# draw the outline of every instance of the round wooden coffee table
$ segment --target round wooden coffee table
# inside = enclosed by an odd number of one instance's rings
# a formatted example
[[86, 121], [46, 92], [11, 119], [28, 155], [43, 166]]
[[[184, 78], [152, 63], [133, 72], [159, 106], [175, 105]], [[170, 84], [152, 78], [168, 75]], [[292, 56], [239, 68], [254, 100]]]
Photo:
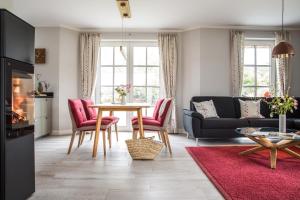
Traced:
[[[244, 135], [253, 141], [257, 143], [257, 146], [248, 150], [241, 152], [240, 151], [240, 155], [247, 155], [260, 151], [267, 149], [271, 150], [270, 151], [270, 165], [272, 169], [276, 168], [277, 155], [277, 151], [283, 151], [289, 154], [290, 155], [300, 159], [300, 154], [296, 152], [291, 150], [290, 147], [294, 147], [295, 146], [300, 145], [300, 136], [297, 131], [298, 130], [289, 129], [288, 128], [287, 133], [280, 133], [277, 128], [270, 128], [266, 127], [262, 128], [252, 128], [248, 127], [250, 128], [237, 128], [236, 131], [238, 133]], [[272, 141], [277, 141], [275, 142]]]

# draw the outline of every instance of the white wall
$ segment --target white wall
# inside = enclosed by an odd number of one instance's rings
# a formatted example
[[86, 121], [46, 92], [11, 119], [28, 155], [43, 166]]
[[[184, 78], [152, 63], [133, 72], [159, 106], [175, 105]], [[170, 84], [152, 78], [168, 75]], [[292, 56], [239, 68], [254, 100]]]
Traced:
[[78, 59], [79, 45], [79, 33], [75, 31], [62, 28], [52, 27], [42, 28], [36, 28], [35, 48], [46, 48], [46, 64], [35, 65], [35, 74], [42, 74], [41, 79], [51, 84], [49, 91], [54, 92], [53, 106], [52, 113], [53, 114], [52, 123], [53, 133], [56, 134], [70, 133], [71, 127], [71, 123], [69, 115], [67, 100], [69, 98], [78, 98], [78, 79], [79, 63]]

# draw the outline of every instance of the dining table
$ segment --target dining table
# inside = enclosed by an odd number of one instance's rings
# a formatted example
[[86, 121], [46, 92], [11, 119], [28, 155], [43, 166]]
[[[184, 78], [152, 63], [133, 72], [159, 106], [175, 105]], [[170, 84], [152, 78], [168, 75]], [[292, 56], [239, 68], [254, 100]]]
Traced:
[[[93, 148], [93, 153], [92, 155], [94, 159], [97, 155], [98, 144], [99, 138], [100, 129], [101, 125], [102, 117], [104, 111], [109, 111], [109, 116], [113, 116], [114, 111], [135, 112], [137, 113], [138, 122], [140, 137], [144, 138], [144, 131], [142, 117], [142, 109], [145, 108], [149, 108], [150, 106], [149, 104], [145, 103], [128, 103], [124, 104], [99, 104], [91, 105], [90, 107], [98, 110], [96, 125], [95, 136]], [[103, 134], [103, 144], [104, 158], [106, 155], [106, 141], [105, 134]]]

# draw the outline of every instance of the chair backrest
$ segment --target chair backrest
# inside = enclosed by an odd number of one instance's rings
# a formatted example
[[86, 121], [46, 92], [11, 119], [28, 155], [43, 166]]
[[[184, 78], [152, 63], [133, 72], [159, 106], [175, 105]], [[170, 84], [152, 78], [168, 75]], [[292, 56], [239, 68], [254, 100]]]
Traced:
[[171, 98], [166, 98], [166, 100], [165, 98], [161, 104], [159, 111], [159, 115], [157, 120], [159, 121], [162, 127], [166, 127], [168, 124], [171, 116], [172, 108], [173, 99]]
[[68, 101], [69, 109], [72, 121], [73, 127], [73, 129], [79, 128], [82, 123], [86, 121], [87, 121], [87, 119], [84, 108], [80, 99], [69, 99]]
[[94, 102], [90, 99], [81, 99], [86, 115], [87, 119], [90, 120], [95, 119], [97, 117], [97, 113], [96, 109], [90, 107], [88, 106], [94, 105]]
[[155, 105], [153, 113], [153, 118], [157, 120], [159, 116], [159, 112], [162, 102], [163, 104], [164, 99], [158, 99]]

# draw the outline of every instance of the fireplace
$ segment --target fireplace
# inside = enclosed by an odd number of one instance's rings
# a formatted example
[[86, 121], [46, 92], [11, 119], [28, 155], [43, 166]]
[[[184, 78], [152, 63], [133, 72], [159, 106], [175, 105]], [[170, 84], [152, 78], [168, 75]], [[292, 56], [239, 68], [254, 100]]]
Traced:
[[12, 78], [12, 110], [11, 123], [13, 128], [19, 128], [28, 126], [33, 125], [34, 102], [33, 99], [34, 95], [33, 82], [33, 75], [25, 72], [19, 72], [13, 71]]
[[0, 199], [26, 199], [31, 196], [35, 189], [35, 176], [34, 153], [34, 65], [34, 37], [35, 31], [34, 27], [24, 21], [13, 14], [6, 10], [0, 9], [0, 128], [1, 132], [0, 137], [0, 176], [1, 180], [0, 195]]
[[34, 129], [34, 83], [33, 66], [20, 62], [6, 59], [4, 62], [7, 66], [6, 71], [7, 84], [5, 102], [7, 111], [6, 116], [7, 134], [7, 138], [12, 138], [17, 137], [31, 133]]

